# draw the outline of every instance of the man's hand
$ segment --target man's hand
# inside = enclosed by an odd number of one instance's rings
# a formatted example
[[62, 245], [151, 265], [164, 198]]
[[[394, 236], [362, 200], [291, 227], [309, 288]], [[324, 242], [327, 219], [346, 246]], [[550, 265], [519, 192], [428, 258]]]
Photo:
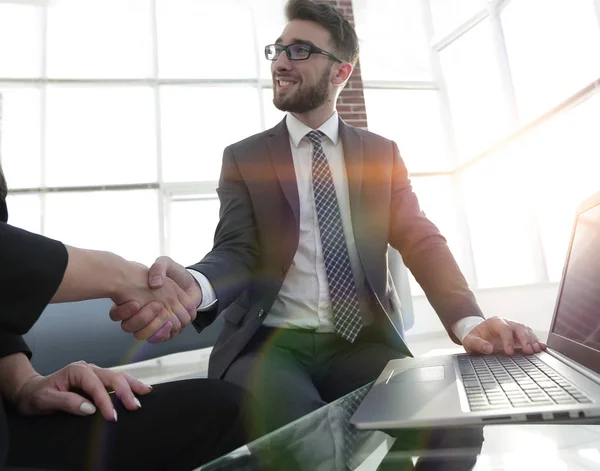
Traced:
[[184, 293], [188, 301], [185, 309], [176, 311], [176, 319], [166, 313], [159, 302], [151, 302], [145, 305], [134, 301], [118, 305], [113, 305], [110, 312], [111, 319], [122, 322], [122, 329], [127, 332], [134, 332], [137, 339], [148, 339], [151, 344], [171, 339], [182, 331], [196, 316], [196, 309], [202, 301], [202, 291], [197, 281], [184, 267], [178, 264], [168, 257], [159, 257], [149, 270], [146, 282], [149, 287], [157, 293], [166, 288], [171, 289], [175, 286]]
[[[149, 288], [149, 270], [142, 265], [132, 262], [128, 262], [116, 291], [111, 297], [115, 305], [111, 308], [110, 316], [113, 321], [121, 321], [123, 330], [134, 335], [138, 340], [146, 340], [166, 325], [177, 332], [192, 321], [196, 315], [196, 306], [190, 296], [170, 278], [166, 278], [161, 286], [154, 289]], [[129, 322], [130, 318], [140, 310], [140, 306], [148, 306], [147, 312], [152, 313], [151, 318], [147, 313], [145, 318], [137, 318]], [[118, 307], [127, 306], [123, 309]]]
[[[107, 390], [114, 390], [116, 395], [128, 410], [135, 411], [141, 407], [140, 403], [136, 396], [148, 394], [152, 388], [126, 374], [105, 369], [80, 361], [69, 365], [62, 369], [46, 377], [37, 374], [30, 377], [19, 390], [14, 398], [15, 405], [23, 415], [46, 415], [60, 410], [74, 415], [85, 416], [95, 413], [97, 407], [105, 419], [111, 421], [117, 421], [117, 415]], [[81, 390], [91, 398], [93, 402], [72, 391], [74, 389]]]
[[463, 345], [466, 351], [470, 353], [475, 353], [490, 354], [496, 351], [503, 351], [507, 355], [512, 355], [517, 347], [525, 354], [530, 354], [537, 353], [546, 348], [545, 344], [539, 341], [532, 329], [525, 325], [520, 323], [496, 317], [492, 317], [473, 328], [463, 340]]

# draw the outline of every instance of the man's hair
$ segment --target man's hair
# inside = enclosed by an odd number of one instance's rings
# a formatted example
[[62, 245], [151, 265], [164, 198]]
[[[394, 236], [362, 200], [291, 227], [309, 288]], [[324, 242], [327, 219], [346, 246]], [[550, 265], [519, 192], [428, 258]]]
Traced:
[[7, 194], [7, 184], [2, 170], [1, 163], [0, 165], [0, 201], [4, 200], [6, 198]]
[[358, 60], [359, 52], [358, 37], [353, 27], [345, 17], [333, 6], [323, 3], [316, 3], [311, 0], [289, 0], [285, 9], [287, 21], [298, 20], [312, 21], [324, 27], [330, 33], [333, 45], [340, 59], [349, 62], [354, 66]]

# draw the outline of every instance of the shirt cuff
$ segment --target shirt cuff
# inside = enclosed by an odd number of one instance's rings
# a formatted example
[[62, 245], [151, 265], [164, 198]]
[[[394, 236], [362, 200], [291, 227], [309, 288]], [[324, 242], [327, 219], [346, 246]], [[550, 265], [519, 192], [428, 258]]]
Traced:
[[469, 334], [472, 329], [481, 323], [485, 321], [485, 319], [481, 317], [477, 316], [469, 316], [459, 320], [453, 325], [452, 330], [458, 339], [462, 342], [465, 337]]
[[215, 292], [209, 280], [201, 273], [195, 270], [190, 269], [186, 270], [194, 277], [200, 286], [202, 293], [202, 300], [200, 304], [197, 308], [197, 311], [206, 311], [211, 309], [217, 301], [217, 297]]

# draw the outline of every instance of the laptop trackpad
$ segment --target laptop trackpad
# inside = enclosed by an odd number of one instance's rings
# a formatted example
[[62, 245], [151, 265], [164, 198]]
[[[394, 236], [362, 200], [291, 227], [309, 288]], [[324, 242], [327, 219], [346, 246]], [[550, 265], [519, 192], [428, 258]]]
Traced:
[[388, 382], [393, 382], [397, 383], [406, 381], [414, 383], [415, 382], [424, 382], [439, 381], [445, 379], [444, 366], [440, 365], [438, 366], [433, 366], [421, 367], [398, 371], [395, 370], [392, 374]]

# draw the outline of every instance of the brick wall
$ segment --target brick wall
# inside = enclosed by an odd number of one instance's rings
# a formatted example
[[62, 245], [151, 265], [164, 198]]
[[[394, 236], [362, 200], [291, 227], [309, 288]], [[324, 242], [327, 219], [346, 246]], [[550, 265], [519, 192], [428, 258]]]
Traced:
[[[352, 76], [338, 99], [337, 107], [339, 115], [349, 124], [356, 127], [367, 128], [367, 118], [360, 67], [360, 60], [356, 66]], [[324, 3], [327, 3], [339, 9], [354, 26], [354, 20], [352, 0], [320, 0]]]

